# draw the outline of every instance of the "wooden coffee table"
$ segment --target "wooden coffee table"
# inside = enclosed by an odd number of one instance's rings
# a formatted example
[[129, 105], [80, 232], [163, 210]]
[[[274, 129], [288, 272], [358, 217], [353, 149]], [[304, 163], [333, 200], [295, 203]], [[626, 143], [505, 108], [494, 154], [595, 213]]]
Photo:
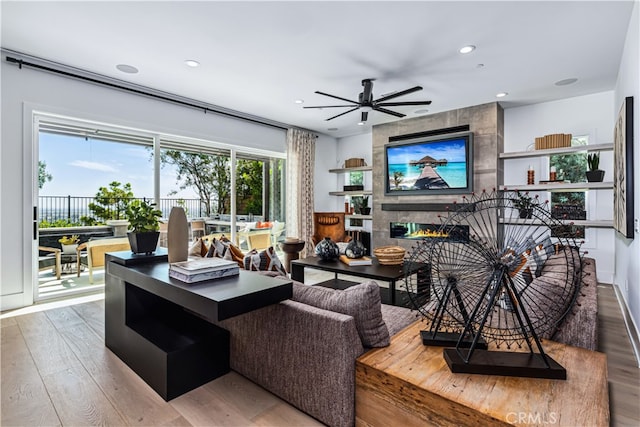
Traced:
[[512, 425], [609, 426], [609, 410], [606, 354], [544, 340], [543, 345], [546, 353], [567, 369], [567, 380], [538, 379], [485, 375], [451, 373], [443, 357], [443, 347], [427, 347], [422, 344], [419, 332], [427, 327], [425, 323], [418, 321], [394, 336], [389, 347], [372, 350], [356, 360], [356, 425], [370, 426], [402, 425], [407, 427], [428, 425], [451, 426], [505, 426]]
[[382, 281], [389, 283], [389, 289], [380, 288], [382, 302], [387, 304], [396, 305], [402, 291], [396, 290], [396, 281], [404, 279], [407, 268], [409, 273], [418, 275], [418, 288], [427, 288], [422, 295], [427, 295], [430, 282], [429, 267], [425, 264], [416, 264], [418, 263], [399, 265], [382, 265], [373, 257], [373, 265], [359, 266], [349, 266], [338, 260], [325, 261], [317, 257], [309, 257], [291, 262], [291, 279], [304, 283], [304, 268], [310, 268], [334, 273], [334, 279], [316, 284], [322, 286], [338, 289], [344, 289], [359, 283], [338, 278], [338, 274], [353, 276]]
[[169, 277], [166, 252], [160, 255], [140, 256], [127, 251], [106, 254], [105, 297], [105, 344], [110, 349], [167, 401], [229, 372], [229, 332], [213, 323], [291, 298], [292, 294], [292, 282], [241, 270], [239, 275], [190, 284]]

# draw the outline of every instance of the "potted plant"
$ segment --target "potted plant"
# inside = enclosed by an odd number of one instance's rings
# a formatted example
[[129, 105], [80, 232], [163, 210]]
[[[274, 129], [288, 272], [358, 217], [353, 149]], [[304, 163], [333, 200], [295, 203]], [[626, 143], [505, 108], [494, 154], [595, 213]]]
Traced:
[[519, 191], [516, 191], [516, 197], [513, 201], [513, 205], [518, 209], [519, 213], [519, 217], [523, 219], [531, 219], [533, 214], [534, 201], [531, 197], [528, 192], [523, 193]]
[[360, 213], [363, 215], [369, 215], [371, 212], [371, 208], [368, 206], [369, 196], [365, 195], [366, 196], [362, 196], [362, 199], [360, 207]]
[[71, 235], [70, 237], [64, 236], [59, 239], [58, 242], [61, 243], [62, 249], [62, 254], [75, 254], [78, 246], [79, 240], [79, 235]]
[[586, 173], [586, 177], [588, 182], [602, 182], [604, 178], [605, 171], [599, 169], [600, 152], [597, 152], [587, 154], [587, 161], [589, 170]]
[[150, 254], [154, 252], [157, 246], [159, 235], [159, 219], [162, 215], [161, 211], [155, 208], [155, 205], [142, 200], [134, 200], [126, 207], [126, 213], [129, 223], [130, 231], [127, 233], [131, 248], [133, 253], [139, 253]]

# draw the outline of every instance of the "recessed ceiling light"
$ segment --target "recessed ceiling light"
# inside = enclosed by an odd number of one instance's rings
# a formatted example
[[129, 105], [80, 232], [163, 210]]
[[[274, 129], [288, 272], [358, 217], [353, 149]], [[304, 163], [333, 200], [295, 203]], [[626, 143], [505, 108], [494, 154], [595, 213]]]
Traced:
[[357, 125], [360, 126], [364, 126], [365, 122], [358, 122]]
[[579, 79], [575, 78], [569, 78], [567, 79], [566, 79], [555, 82], [555, 85], [560, 86], [569, 85], [575, 83]]
[[470, 53], [476, 49], [477, 48], [473, 45], [468, 45], [459, 49], [459, 53], [463, 54], [467, 54]]
[[509, 94], [506, 92], [499, 92], [501, 93], [497, 93], [496, 96], [497, 97], [499, 98], [507, 96]]
[[119, 71], [130, 74], [135, 74], [139, 72], [139, 70], [135, 67], [130, 65], [124, 64], [118, 64], [116, 67]]
[[413, 112], [416, 114], [424, 114], [429, 112], [429, 110], [427, 109], [420, 109]]
[[201, 64], [198, 61], [194, 60], [186, 60], [184, 61], [187, 66], [192, 67], [194, 68], [199, 66]]
[[336, 131], [339, 129], [335, 127], [331, 128], [326, 129], [329, 131]]
[[294, 102], [297, 104], [303, 104], [304, 102], [304, 100], [300, 99], [296, 99]]

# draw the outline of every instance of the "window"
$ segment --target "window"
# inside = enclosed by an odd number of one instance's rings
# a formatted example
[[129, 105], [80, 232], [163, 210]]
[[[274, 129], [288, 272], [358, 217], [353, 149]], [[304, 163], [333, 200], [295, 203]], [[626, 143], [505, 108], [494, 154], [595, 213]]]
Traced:
[[[567, 154], [551, 155], [549, 162], [549, 167], [555, 167], [558, 179], [573, 183], [586, 181], [584, 173], [587, 169], [586, 147], [588, 144], [588, 136], [574, 136], [571, 141], [572, 146], [585, 146], [585, 152]], [[587, 193], [583, 191], [575, 192], [551, 192], [551, 210], [552, 216], [560, 219], [579, 220], [586, 220]], [[569, 235], [578, 238], [585, 238], [585, 226], [567, 225], [552, 231], [552, 236], [557, 237], [566, 237]]]

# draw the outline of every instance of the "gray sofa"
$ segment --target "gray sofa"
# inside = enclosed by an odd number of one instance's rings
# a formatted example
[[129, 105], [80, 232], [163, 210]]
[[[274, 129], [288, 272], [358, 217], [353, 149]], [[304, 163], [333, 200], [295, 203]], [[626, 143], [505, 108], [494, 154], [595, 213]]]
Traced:
[[[377, 302], [369, 300], [370, 312], [353, 307], [342, 311], [359, 310], [356, 316], [316, 307], [300, 301], [309, 301], [313, 296], [306, 294], [306, 290], [316, 290], [323, 293], [331, 289], [309, 286], [294, 282], [294, 294], [292, 299], [223, 321], [220, 325], [230, 331], [231, 368], [310, 415], [329, 426], [352, 426], [355, 421], [355, 359], [367, 350], [359, 331], [360, 323], [371, 321], [375, 314], [375, 306], [384, 323], [387, 345], [390, 337], [417, 319], [410, 309], [380, 304], [379, 289], [375, 282], [367, 282], [348, 289], [352, 292], [336, 291], [329, 299], [359, 293], [377, 297]], [[385, 336], [377, 336], [379, 346], [385, 345]], [[318, 305], [332, 303], [326, 299]], [[346, 303], [357, 302], [357, 297]]]
[[[353, 426], [355, 421], [355, 359], [370, 349], [363, 342], [362, 323], [369, 323], [370, 333], [364, 340], [370, 345], [373, 333], [374, 346], [384, 346], [389, 338], [417, 319], [416, 313], [406, 308], [380, 304], [378, 286], [373, 282], [367, 282], [345, 291], [335, 291], [294, 282], [294, 298], [221, 322], [221, 326], [230, 331], [231, 341], [231, 368], [256, 383], [329, 426]], [[597, 349], [597, 311], [595, 261], [587, 257], [583, 264], [583, 287], [572, 312], [554, 333], [552, 340], [593, 350]], [[341, 312], [327, 308], [336, 303], [344, 305]], [[362, 307], [362, 295], [367, 296], [366, 309]], [[385, 337], [380, 324], [381, 320], [387, 333]], [[320, 294], [309, 294], [313, 290]]]

